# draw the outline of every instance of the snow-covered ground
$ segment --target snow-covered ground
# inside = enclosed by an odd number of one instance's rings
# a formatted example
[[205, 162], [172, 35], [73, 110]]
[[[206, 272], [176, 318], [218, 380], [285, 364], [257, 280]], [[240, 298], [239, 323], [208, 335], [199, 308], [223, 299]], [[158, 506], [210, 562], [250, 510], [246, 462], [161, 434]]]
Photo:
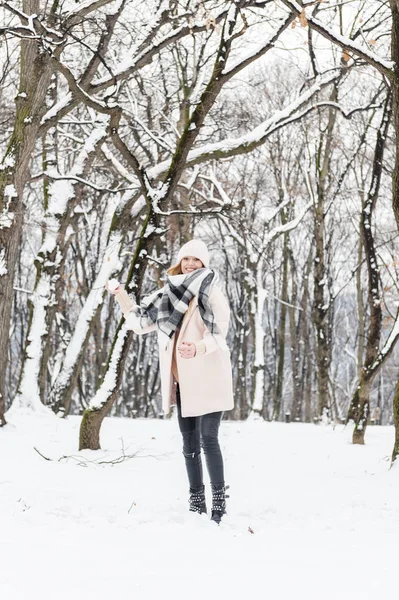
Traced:
[[[188, 514], [186, 477], [176, 421], [106, 419], [102, 431], [102, 451], [76, 452], [80, 419], [59, 420], [51, 416], [31, 416], [16, 414], [10, 425], [0, 431], [0, 597], [5, 600], [123, 599], [208, 600], [252, 598], [314, 600], [374, 600], [395, 595], [399, 530], [399, 469], [389, 470], [394, 429], [382, 427], [368, 428], [366, 447], [351, 446], [349, 429], [297, 424], [223, 422], [221, 434], [230, 493], [227, 515], [219, 528], [204, 515]], [[135, 456], [117, 464], [98, 464], [121, 457], [123, 453]], [[34, 447], [53, 461], [46, 461], [35, 451]]]

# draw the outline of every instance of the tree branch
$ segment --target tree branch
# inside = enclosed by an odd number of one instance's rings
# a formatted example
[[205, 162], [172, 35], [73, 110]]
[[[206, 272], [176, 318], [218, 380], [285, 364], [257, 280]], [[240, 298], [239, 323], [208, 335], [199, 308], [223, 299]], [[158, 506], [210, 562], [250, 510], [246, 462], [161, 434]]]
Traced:
[[[306, 19], [309, 26], [321, 35], [344, 50], [351, 52], [377, 69], [380, 73], [384, 75], [391, 81], [394, 77], [394, 65], [392, 61], [385, 60], [363, 47], [355, 41], [342, 35], [337, 31], [324, 24], [318, 19], [312, 16], [306, 15]], [[302, 14], [306, 4], [292, 0], [280, 0], [286, 7], [290, 9], [291, 13], [298, 17]]]
[[[185, 166], [188, 167], [215, 159], [229, 158], [236, 155], [250, 152], [264, 143], [265, 140], [273, 133], [282, 127], [290, 123], [297, 121], [316, 108], [318, 104], [312, 105], [302, 111], [300, 110], [310, 102], [314, 95], [332, 83], [341, 76], [341, 69], [334, 69], [331, 73], [322, 76], [305, 92], [298, 98], [281, 111], [277, 111], [273, 116], [248, 133], [238, 138], [232, 139], [228, 139], [191, 150], [188, 155]], [[162, 177], [168, 170], [169, 161], [165, 161], [148, 170], [148, 175], [153, 179]]]

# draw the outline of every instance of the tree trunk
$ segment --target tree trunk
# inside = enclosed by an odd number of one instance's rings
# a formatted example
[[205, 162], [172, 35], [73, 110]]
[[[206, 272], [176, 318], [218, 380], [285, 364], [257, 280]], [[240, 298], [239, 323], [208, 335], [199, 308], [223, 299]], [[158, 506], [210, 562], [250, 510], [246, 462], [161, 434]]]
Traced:
[[[62, 275], [66, 259], [67, 236], [66, 231], [71, 221], [71, 214], [75, 205], [81, 198], [82, 186], [72, 183], [66, 185], [63, 181], [61, 187], [56, 180], [49, 187], [49, 202], [45, 216], [44, 225], [44, 238], [42, 246], [35, 260], [37, 272], [35, 287], [31, 302], [31, 314], [28, 328], [25, 358], [22, 366], [21, 377], [17, 395], [12, 406], [28, 406], [36, 409], [40, 407], [42, 400], [40, 393], [40, 378], [43, 368], [43, 357], [42, 353], [45, 339], [51, 331], [57, 308], [51, 300], [61, 295], [57, 288], [64, 286], [64, 279]], [[92, 164], [99, 144], [106, 138], [105, 123], [94, 130], [84, 144], [70, 173], [71, 177], [84, 176]]]
[[[30, 161], [37, 141], [41, 118], [47, 109], [45, 99], [51, 79], [52, 70], [48, 53], [42, 51], [37, 39], [21, 39], [20, 74], [19, 92], [16, 98], [16, 113], [14, 129], [2, 162], [3, 167], [0, 171], [0, 347], [2, 351], [0, 355], [0, 418], [3, 425], [5, 423], [4, 414], [6, 391], [5, 381], [8, 361], [8, 355], [10, 322], [13, 300], [13, 288], [15, 269], [21, 241], [24, 209], [23, 200], [23, 192], [30, 173]], [[40, 0], [24, 0], [22, 6], [23, 12], [28, 15], [40, 14]]]
[[[363, 250], [363, 244], [362, 235], [359, 236], [358, 255], [358, 267], [356, 275], [357, 308], [358, 322], [358, 335], [357, 358], [357, 376], [359, 380], [361, 376], [364, 356], [365, 324], [365, 313], [363, 300], [362, 277], [362, 267], [361, 269]], [[360, 228], [361, 230], [361, 223]]]
[[[228, 76], [222, 74], [229, 54], [234, 37], [231, 35], [238, 15], [237, 9], [234, 14], [234, 19], [229, 19], [224, 25], [211, 77], [184, 130], [180, 137], [171, 161], [162, 189], [150, 189], [149, 181], [144, 177], [144, 173], [134, 155], [130, 151], [119, 136], [118, 130], [120, 115], [116, 114], [111, 124], [111, 138], [114, 144], [134, 170], [140, 182], [142, 192], [147, 201], [149, 209], [135, 252], [127, 280], [128, 289], [137, 295], [140, 291], [146, 265], [145, 261], [141, 259], [141, 253], [148, 255], [151, 250], [154, 240], [159, 233], [161, 219], [153, 211], [154, 195], [160, 194], [159, 208], [164, 211], [168, 209], [185, 166], [188, 153], [195, 141], [205, 120]], [[122, 379], [122, 368], [126, 352], [126, 348], [123, 331], [119, 331], [110, 354], [109, 365], [102, 384], [88, 410], [100, 414], [92, 421], [95, 429], [112, 406]], [[82, 427], [90, 429], [92, 417], [85, 412]], [[89, 443], [97, 437], [81, 433], [81, 441]], [[151, 220], [152, 232], [145, 237], [147, 227]]]
[[[393, 197], [393, 210], [398, 230], [399, 230], [399, 0], [390, 0], [392, 15], [391, 53], [395, 66], [395, 76], [392, 87], [393, 116], [395, 133], [395, 166], [393, 172], [393, 183], [392, 187]], [[393, 401], [393, 409], [395, 429], [395, 442], [392, 457], [392, 462], [395, 461], [399, 453], [399, 377], [398, 379]]]
[[248, 393], [247, 376], [248, 347], [247, 343], [248, 339], [246, 326], [241, 322], [239, 326], [237, 343], [238, 347], [237, 370], [238, 393], [240, 401], [235, 412], [235, 418], [242, 420], [246, 419], [248, 415], [249, 405]]
[[351, 408], [356, 409], [356, 422], [352, 438], [353, 444], [358, 444], [363, 445], [365, 440], [365, 435], [369, 417], [370, 409], [370, 404], [369, 399], [372, 381], [364, 373], [360, 379], [358, 388], [355, 393], [351, 403]]
[[[272, 420], [279, 420], [281, 411], [282, 397], [284, 377], [285, 347], [285, 341], [286, 319], [287, 313], [288, 287], [288, 233], [284, 233], [283, 252], [283, 271], [281, 289], [280, 319], [279, 318], [278, 331], [276, 332], [277, 350], [278, 359], [277, 366], [275, 399]], [[282, 213], [282, 222], [284, 225], [287, 221], [283, 210]]]
[[[81, 425], [79, 448], [100, 449], [99, 433], [103, 419], [110, 411], [117, 396], [123, 375], [123, 369], [127, 356], [133, 334], [123, 327], [121, 322], [116, 332], [110, 353], [103, 381], [89, 407], [84, 413]], [[140, 294], [147, 262], [141, 257], [149, 255], [158, 227], [150, 227], [154, 233], [146, 234], [148, 226], [153, 225], [153, 218], [152, 209], [150, 209], [143, 224], [141, 232], [130, 267], [126, 285], [127, 289], [134, 290], [136, 297]], [[94, 446], [89, 445], [93, 442]]]
[[83, 414], [80, 430], [79, 441], [79, 450], [88, 449], [96, 450], [101, 448], [100, 443], [100, 431], [102, 422], [107, 413], [105, 405], [102, 410], [96, 411], [85, 410]]
[[7, 422], [5, 418], [5, 400], [4, 396], [0, 396], [0, 427], [1, 427], [7, 424]]
[[[54, 411], [66, 415], [69, 407], [76, 381], [75, 375], [84, 355], [84, 349], [90, 337], [92, 322], [97, 313], [97, 309], [102, 305], [104, 297], [104, 287], [111, 274], [118, 267], [120, 250], [122, 245], [123, 233], [127, 223], [128, 227], [132, 219], [136, 219], [141, 211], [143, 205], [140, 201], [138, 196], [127, 193], [127, 197], [123, 197], [119, 205], [117, 198], [108, 208], [108, 215], [104, 219], [109, 224], [107, 228], [104, 227], [104, 237], [108, 238], [108, 244], [103, 256], [102, 263], [95, 281], [76, 322], [73, 333], [64, 354], [60, 371], [52, 386], [49, 396], [48, 403]], [[132, 203], [135, 209], [133, 214]]]
[[124, 367], [128, 354], [133, 335], [133, 332], [125, 329], [122, 325], [122, 320], [117, 330], [103, 382], [92, 402], [90, 407], [84, 411], [80, 428], [79, 445], [79, 450], [85, 449], [100, 450], [100, 431], [103, 420], [110, 411], [117, 396], [122, 380]]
[[393, 450], [392, 455], [392, 463], [394, 463], [397, 458], [399, 454], [399, 379], [398, 381], [395, 390], [393, 401], [393, 415], [395, 430], [395, 438]]
[[399, 0], [390, 0], [392, 15], [391, 49], [392, 59], [395, 65], [395, 77], [392, 84], [393, 118], [394, 122], [396, 150], [395, 157], [395, 166], [393, 172], [393, 210], [398, 228], [399, 230]]
[[[302, 421], [302, 416], [303, 386], [300, 385], [299, 368], [300, 362], [299, 339], [299, 327], [297, 327], [296, 316], [297, 310], [294, 305], [298, 303], [297, 291], [296, 270], [295, 261], [290, 242], [288, 247], [291, 273], [291, 299], [290, 304], [292, 305], [289, 309], [289, 322], [290, 334], [291, 356], [292, 380], [293, 388], [291, 410], [291, 417], [293, 421]], [[301, 322], [301, 314], [298, 319], [299, 323]]]
[[318, 394], [318, 416], [320, 420], [325, 413], [329, 417], [330, 407], [330, 402], [328, 382], [329, 382], [329, 354], [326, 323], [327, 311], [324, 289], [325, 285], [324, 237], [324, 202], [318, 204], [316, 209], [315, 226], [315, 238], [316, 254], [314, 264], [314, 300], [313, 319], [316, 330], [316, 352], [317, 372]]
[[[331, 356], [328, 322], [328, 313], [329, 303], [326, 292], [327, 272], [325, 262], [325, 200], [328, 181], [331, 165], [333, 134], [337, 112], [330, 108], [326, 130], [320, 141], [317, 160], [317, 199], [315, 209], [315, 218], [314, 231], [316, 252], [314, 262], [314, 298], [313, 319], [316, 330], [316, 351], [318, 394], [318, 414], [319, 420], [325, 416], [331, 419], [331, 412], [329, 386], [329, 372]], [[330, 98], [330, 102], [336, 102], [338, 97], [338, 85], [335, 83]]]
[[264, 405], [264, 389], [265, 375], [264, 371], [265, 363], [265, 356], [264, 343], [265, 335], [263, 323], [264, 307], [266, 296], [266, 291], [263, 286], [262, 275], [263, 277], [263, 261], [259, 258], [256, 268], [256, 289], [252, 290], [253, 299], [254, 321], [254, 362], [253, 369], [254, 379], [253, 398], [252, 411], [258, 415], [263, 415]]
[[304, 419], [306, 423], [312, 422], [312, 377], [313, 367], [311, 343], [311, 338], [307, 316], [310, 298], [309, 285], [312, 263], [312, 255], [309, 253], [304, 284], [304, 288], [301, 305], [303, 310], [303, 315], [300, 322], [300, 338], [302, 342], [302, 371], [301, 384], [302, 396], [305, 400], [305, 412]]
[[101, 267], [91, 290], [79, 315], [73, 334], [66, 350], [61, 370], [51, 390], [48, 403], [56, 413], [60, 412], [66, 415], [69, 407], [78, 372], [83, 360], [84, 351], [90, 337], [97, 311], [102, 304], [104, 295], [104, 287], [112, 272], [118, 265], [121, 240], [121, 235], [111, 235], [110, 240], [104, 255]]
[[370, 410], [370, 392], [372, 382], [382, 364], [377, 368], [371, 369], [378, 355], [381, 337], [382, 317], [378, 260], [372, 228], [372, 220], [380, 186], [385, 145], [390, 122], [392, 107], [389, 93], [385, 105], [381, 124], [377, 132], [377, 140], [374, 154], [372, 178], [368, 195], [362, 207], [361, 222], [361, 233], [367, 266], [368, 280], [368, 301], [370, 313], [370, 318], [367, 336], [365, 360], [358, 387], [352, 399], [348, 413], [347, 422], [352, 419], [355, 424], [353, 435], [353, 444], [363, 444]]

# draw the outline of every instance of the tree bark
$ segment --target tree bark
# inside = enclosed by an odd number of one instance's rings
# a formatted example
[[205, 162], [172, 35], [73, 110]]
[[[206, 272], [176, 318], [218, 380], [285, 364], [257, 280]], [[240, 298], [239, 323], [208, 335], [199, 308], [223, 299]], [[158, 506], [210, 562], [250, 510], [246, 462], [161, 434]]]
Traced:
[[[85, 410], [82, 420], [79, 442], [79, 449], [100, 449], [99, 435], [102, 422], [111, 409], [118, 393], [123, 375], [123, 369], [128, 353], [133, 333], [123, 329], [122, 322], [118, 326], [110, 352], [103, 382], [89, 408]], [[147, 234], [147, 229], [152, 223], [153, 214], [151, 208], [143, 224], [140, 237], [138, 241], [128, 274], [126, 284], [127, 289], [133, 290], [137, 298], [140, 294], [146, 267], [146, 261], [141, 257], [149, 254], [156, 233]]]
[[393, 119], [395, 132], [395, 167], [393, 171], [392, 181], [393, 195], [393, 209], [398, 229], [399, 229], [399, 0], [390, 0], [392, 15], [391, 48], [391, 56], [395, 66], [394, 68], [395, 76], [392, 82]]
[[[89, 408], [84, 411], [80, 427], [79, 442], [79, 450], [87, 449], [96, 450], [101, 448], [100, 441], [100, 431], [103, 420], [110, 410], [116, 398], [121, 382], [123, 374], [123, 368], [126, 360], [133, 335], [133, 332], [129, 331], [125, 336], [118, 360], [118, 366], [114, 389], [105, 402], [99, 409]], [[118, 334], [122, 335], [122, 324], [119, 325], [117, 334], [114, 341], [114, 348], [116, 343]], [[113, 348], [110, 354], [112, 360], [112, 352]]]
[[289, 323], [290, 333], [291, 355], [292, 380], [293, 384], [293, 394], [291, 408], [291, 417], [293, 421], [301, 421], [303, 410], [303, 384], [300, 383], [299, 369], [300, 365], [300, 354], [299, 343], [300, 327], [302, 316], [299, 314], [297, 327], [296, 315], [297, 311], [294, 305], [298, 303], [298, 298], [296, 276], [296, 268], [294, 255], [289, 240], [288, 247], [291, 276], [291, 306], [289, 309]]
[[[392, 189], [393, 193], [393, 209], [398, 230], [399, 230], [399, 0], [390, 0], [392, 16], [391, 55], [395, 65], [395, 77], [392, 84], [393, 117], [395, 133], [395, 165], [393, 173]], [[393, 410], [395, 429], [395, 442], [392, 455], [392, 462], [394, 462], [399, 454], [399, 376], [393, 400]]]
[[[58, 187], [56, 180], [49, 187], [48, 198], [49, 202], [45, 214], [43, 243], [35, 260], [36, 272], [36, 281], [31, 303], [31, 307], [24, 361], [22, 365], [20, 382], [18, 388], [18, 392], [13, 405], [37, 407], [44, 400], [40, 390], [40, 378], [43, 385], [43, 349], [46, 349], [46, 358], [50, 354], [48, 344], [45, 343], [52, 329], [56, 313], [58, 308], [53, 299], [62, 297], [62, 292], [65, 282], [62, 276], [67, 256], [68, 238], [65, 234], [73, 219], [73, 210], [77, 203], [82, 200], [82, 185], [75, 182]], [[106, 136], [106, 128], [103, 124], [94, 129], [77, 156], [76, 162], [70, 173], [71, 177], [85, 176], [92, 166], [98, 147], [104, 140]], [[74, 372], [74, 382], [78, 375], [77, 368]]]
[[[287, 315], [288, 287], [288, 238], [289, 234], [285, 232], [283, 243], [283, 269], [281, 289], [280, 319], [278, 325], [278, 331], [276, 332], [277, 352], [278, 357], [277, 368], [275, 397], [272, 420], [279, 420], [281, 416], [281, 411], [284, 376], [285, 350], [286, 319]], [[283, 225], [287, 222], [285, 211], [282, 211], [281, 216]]]
[[[3, 425], [5, 423], [4, 414], [6, 391], [5, 379], [8, 362], [8, 355], [10, 322], [13, 300], [13, 286], [16, 263], [18, 259], [22, 233], [24, 209], [23, 200], [23, 192], [30, 173], [30, 161], [37, 141], [41, 118], [47, 109], [45, 99], [51, 79], [52, 69], [48, 53], [41, 50], [39, 39], [21, 39], [20, 70], [19, 92], [16, 98], [16, 113], [14, 129], [2, 161], [3, 167], [0, 171], [0, 346], [3, 350], [0, 355], [0, 418]], [[22, 5], [23, 11], [26, 15], [40, 14], [40, 0], [24, 0]]]
[[[357, 357], [357, 377], [360, 381], [363, 366], [365, 341], [365, 314], [363, 298], [362, 279], [362, 270], [361, 268], [363, 252], [363, 244], [362, 235], [359, 236], [358, 255], [358, 267], [356, 275], [357, 308], [358, 322], [358, 334]], [[360, 231], [363, 225], [360, 222]]]
[[304, 419], [306, 423], [311, 422], [313, 417], [312, 410], [312, 384], [314, 364], [311, 343], [311, 337], [310, 324], [306, 316], [310, 307], [310, 292], [309, 287], [312, 265], [312, 252], [309, 252], [306, 268], [306, 274], [304, 283], [304, 287], [301, 304], [303, 311], [303, 316], [300, 321], [300, 337], [302, 345], [302, 359], [301, 382], [301, 392], [305, 402], [305, 410]]
[[352, 440], [354, 444], [364, 444], [365, 435], [370, 411], [370, 393], [372, 382], [381, 366], [382, 360], [378, 367], [372, 368], [378, 355], [381, 337], [382, 323], [382, 314], [380, 292], [379, 272], [377, 255], [372, 227], [372, 220], [380, 186], [385, 145], [392, 112], [391, 95], [388, 94], [381, 123], [377, 133], [376, 145], [374, 155], [372, 177], [369, 192], [362, 208], [361, 221], [361, 233], [367, 266], [368, 280], [368, 300], [370, 315], [367, 337], [365, 359], [358, 387], [352, 399], [347, 418], [347, 422], [353, 420], [355, 424]]
[[393, 450], [392, 455], [392, 463], [394, 463], [397, 458], [399, 454], [399, 379], [398, 381], [395, 390], [393, 401], [393, 415], [395, 430], [395, 438]]
[[[331, 419], [331, 402], [329, 390], [329, 371], [331, 359], [331, 341], [329, 337], [328, 317], [329, 301], [326, 294], [327, 272], [325, 261], [325, 206], [327, 187], [331, 164], [333, 133], [337, 114], [335, 110], [330, 109], [326, 131], [322, 137], [319, 145], [317, 161], [317, 197], [315, 209], [314, 233], [315, 239], [314, 280], [314, 297], [313, 320], [316, 330], [316, 351], [318, 394], [318, 416], [320, 420], [325, 416]], [[338, 97], [338, 85], [335, 83], [330, 98], [330, 102], [336, 102]]]

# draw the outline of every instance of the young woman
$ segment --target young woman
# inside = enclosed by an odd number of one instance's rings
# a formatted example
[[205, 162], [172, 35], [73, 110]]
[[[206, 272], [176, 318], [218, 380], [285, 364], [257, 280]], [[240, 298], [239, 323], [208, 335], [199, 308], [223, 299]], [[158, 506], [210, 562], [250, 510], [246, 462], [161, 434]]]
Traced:
[[140, 306], [135, 305], [121, 286], [108, 290], [114, 294], [122, 309], [128, 327], [140, 335], [156, 330], [158, 337], [163, 411], [167, 414], [173, 404], [177, 404], [178, 420], [183, 439], [183, 451], [190, 488], [189, 505], [190, 512], [207, 513], [201, 457], [201, 445], [205, 455], [212, 491], [212, 508], [211, 519], [219, 524], [226, 509], [226, 491], [223, 461], [218, 439], [219, 428], [223, 413], [233, 408], [232, 374], [229, 350], [225, 340], [227, 332], [230, 312], [228, 304], [222, 292], [215, 284], [215, 273], [209, 266], [209, 255], [206, 245], [200, 240], [194, 239], [182, 246], [177, 255], [177, 264], [169, 269], [166, 285], [143, 300]]

